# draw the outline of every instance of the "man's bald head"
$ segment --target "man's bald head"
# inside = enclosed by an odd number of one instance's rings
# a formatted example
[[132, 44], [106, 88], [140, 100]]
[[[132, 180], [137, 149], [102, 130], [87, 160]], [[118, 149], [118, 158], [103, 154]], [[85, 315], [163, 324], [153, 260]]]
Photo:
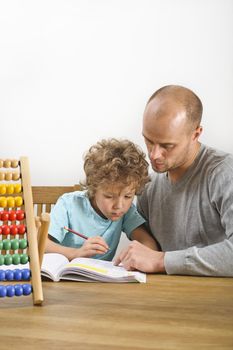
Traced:
[[203, 109], [202, 103], [198, 96], [194, 92], [189, 89], [182, 86], [176, 85], [168, 85], [161, 88], [154, 93], [149, 99], [147, 103], [147, 106], [152, 103], [158, 101], [162, 110], [156, 112], [162, 115], [164, 109], [170, 109], [171, 107], [181, 111], [185, 112], [186, 118], [190, 128], [195, 128], [199, 126], [201, 121]]

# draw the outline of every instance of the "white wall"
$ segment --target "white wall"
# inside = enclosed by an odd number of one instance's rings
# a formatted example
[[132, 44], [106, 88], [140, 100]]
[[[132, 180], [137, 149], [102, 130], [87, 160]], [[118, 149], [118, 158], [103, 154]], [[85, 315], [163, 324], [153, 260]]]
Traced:
[[201, 141], [233, 153], [233, 48], [232, 44], [233, 22], [233, 0], [49, 0], [40, 0], [10, 1], [0, 0], [0, 140], [1, 158], [18, 158], [23, 155], [30, 157], [31, 179], [33, 185], [68, 185], [76, 183], [83, 177], [82, 166], [82, 156], [91, 144], [104, 137], [127, 137], [139, 144], [145, 149], [141, 133], [141, 118], [146, 101], [155, 90], [166, 84], [182, 84], [194, 90], [202, 99], [204, 106], [204, 134]]

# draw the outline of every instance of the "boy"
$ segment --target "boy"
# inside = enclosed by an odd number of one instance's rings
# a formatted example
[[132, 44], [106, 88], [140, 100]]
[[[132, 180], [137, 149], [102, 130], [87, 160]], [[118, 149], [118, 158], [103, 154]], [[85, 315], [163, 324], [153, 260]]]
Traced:
[[[149, 234], [144, 227], [145, 220], [138, 212], [133, 202], [134, 196], [142, 191], [145, 185], [149, 181], [148, 170], [148, 164], [145, 158], [145, 154], [133, 143], [127, 140], [110, 139], [101, 141], [91, 147], [85, 156], [84, 161], [84, 170], [87, 178], [83, 184], [85, 190], [68, 193], [61, 196], [54, 207], [51, 214], [51, 221], [49, 231], [49, 236], [47, 241], [46, 252], [55, 253], [61, 253], [71, 260], [77, 257], [91, 257], [106, 260], [112, 260], [115, 254], [120, 238], [122, 231], [125, 232], [129, 239], [138, 241], [150, 248], [157, 249], [155, 241]], [[86, 240], [64, 229], [65, 226], [83, 234], [89, 238]]]

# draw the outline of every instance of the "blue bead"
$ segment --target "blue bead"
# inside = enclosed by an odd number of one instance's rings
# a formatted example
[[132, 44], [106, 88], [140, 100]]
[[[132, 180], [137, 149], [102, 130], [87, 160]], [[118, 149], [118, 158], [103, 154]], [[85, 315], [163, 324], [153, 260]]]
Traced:
[[5, 270], [0, 270], [0, 281], [4, 281], [5, 279]]
[[12, 270], [6, 270], [5, 273], [5, 277], [7, 281], [11, 281], [14, 280], [14, 271]]
[[16, 284], [15, 287], [15, 295], [18, 296], [22, 296], [23, 294], [23, 286], [20, 284]]
[[22, 271], [19, 269], [15, 269], [14, 272], [14, 280], [18, 281], [22, 280]]
[[2, 285], [0, 285], [0, 297], [5, 297], [7, 295], [7, 291], [6, 286]]
[[30, 280], [30, 269], [22, 269], [22, 280]]
[[27, 295], [31, 294], [32, 290], [31, 284], [23, 284], [23, 294], [26, 295]]
[[9, 285], [6, 287], [7, 291], [7, 295], [8, 297], [12, 297], [15, 296], [15, 290], [14, 285]]

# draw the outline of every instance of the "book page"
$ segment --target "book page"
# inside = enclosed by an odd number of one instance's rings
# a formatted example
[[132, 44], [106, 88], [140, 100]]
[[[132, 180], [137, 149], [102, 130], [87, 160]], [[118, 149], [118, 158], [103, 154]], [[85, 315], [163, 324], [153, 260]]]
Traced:
[[55, 253], [46, 253], [45, 255], [44, 253], [43, 260], [41, 270], [41, 275], [46, 277], [50, 278], [55, 281], [59, 281], [59, 272], [65, 264], [66, 265], [69, 261], [66, 257], [61, 254]]
[[126, 271], [123, 267], [114, 265], [113, 262], [89, 258], [76, 258], [71, 261], [64, 266], [61, 270], [59, 274], [61, 278], [66, 277], [64, 276], [69, 275], [69, 279], [73, 275], [74, 280], [76, 274], [87, 277], [92, 280], [104, 282], [139, 282], [146, 283], [146, 274], [138, 271]]

